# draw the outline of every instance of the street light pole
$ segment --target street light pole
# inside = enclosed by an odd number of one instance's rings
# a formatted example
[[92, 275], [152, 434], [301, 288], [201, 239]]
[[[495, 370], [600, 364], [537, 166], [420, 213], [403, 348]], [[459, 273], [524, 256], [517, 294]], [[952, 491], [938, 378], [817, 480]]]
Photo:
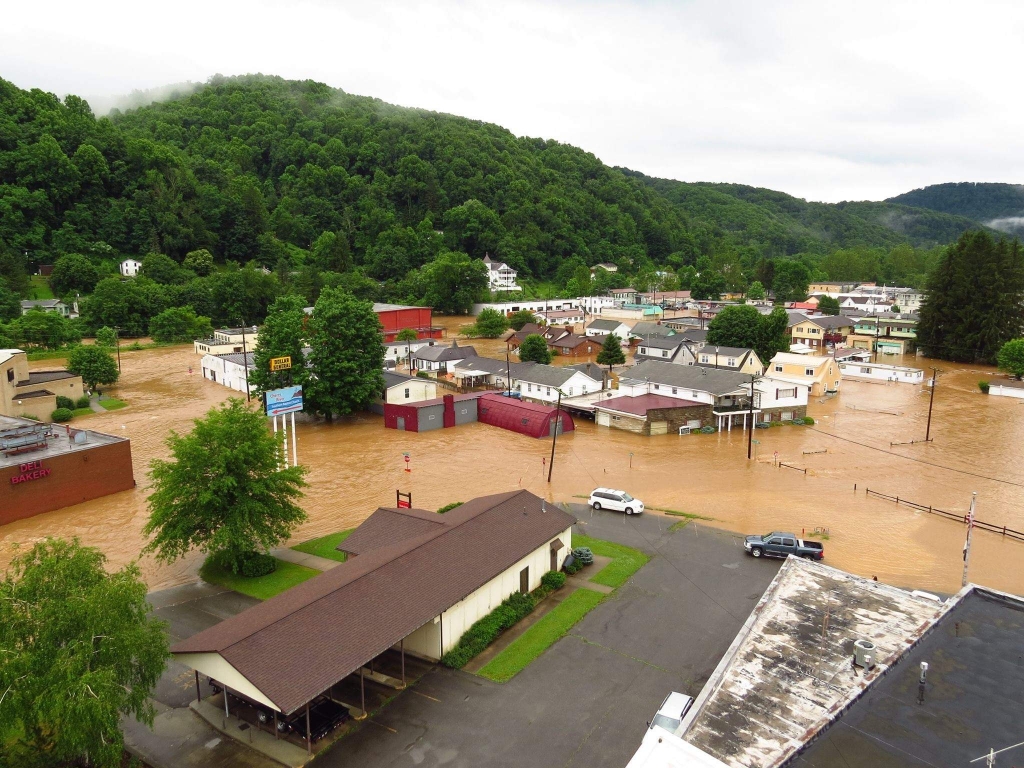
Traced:
[[937, 367], [932, 367], [933, 373], [931, 389], [927, 422], [926, 429], [926, 435], [925, 442], [930, 441], [930, 427], [932, 416], [932, 411], [938, 371]]
[[250, 392], [247, 355], [246, 338], [246, 332], [247, 328], [245, 324], [244, 318], [242, 318], [242, 328], [243, 364], [245, 379], [247, 402], [251, 402], [251, 396]]
[[561, 389], [559, 387], [554, 426], [552, 436], [552, 447], [548, 470], [548, 476], [547, 480], [550, 484], [552, 477], [553, 466], [555, 455], [555, 450], [558, 431], [559, 421], [561, 417], [560, 404], [562, 393]]
[[748, 431], [748, 460], [752, 459], [752, 438], [754, 426], [754, 415], [753, 411], [754, 399], [754, 389], [755, 377], [752, 375], [750, 385], [751, 389], [750, 398], [748, 405], [749, 420]]
[[968, 574], [971, 539], [972, 532], [974, 524], [974, 517], [977, 493], [973, 491], [970, 509], [967, 518], [967, 531], [963, 557], [964, 557], [964, 562], [962, 580], [962, 586], [966, 586], [968, 582]]
[[506, 354], [506, 375], [508, 390], [508, 397], [511, 397], [511, 388], [510, 365], [510, 346], [507, 345]]

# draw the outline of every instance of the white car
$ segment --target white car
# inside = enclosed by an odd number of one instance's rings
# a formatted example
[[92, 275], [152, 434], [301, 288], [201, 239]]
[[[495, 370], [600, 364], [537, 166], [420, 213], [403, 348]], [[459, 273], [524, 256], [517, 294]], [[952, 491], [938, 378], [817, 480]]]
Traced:
[[644, 510], [644, 503], [624, 491], [605, 488], [596, 488], [591, 494], [588, 501], [589, 505], [595, 510], [605, 509], [624, 512], [628, 515], [637, 514], [642, 514]]
[[659, 709], [654, 719], [648, 723], [649, 729], [660, 727], [676, 736], [683, 719], [693, 703], [693, 697], [677, 692], [673, 692], [668, 695]]

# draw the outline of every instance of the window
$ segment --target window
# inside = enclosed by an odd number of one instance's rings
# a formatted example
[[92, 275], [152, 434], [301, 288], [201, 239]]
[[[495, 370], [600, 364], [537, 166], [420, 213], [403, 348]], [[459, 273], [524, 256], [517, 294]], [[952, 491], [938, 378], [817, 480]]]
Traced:
[[410, 390], [409, 388], [405, 388], [404, 391], [404, 396], [405, 398], [409, 398], [410, 396]]
[[730, 367], [735, 367], [736, 363], [736, 362], [735, 358], [727, 358], [727, 365]]
[[697, 391], [691, 391], [691, 395], [693, 398], [697, 398], [699, 395]]
[[795, 387], [787, 389], [778, 389], [776, 395], [777, 399], [790, 398], [795, 398], [797, 395], [797, 389]]
[[813, 368], [805, 368], [805, 375], [811, 377], [813, 377], [815, 373]]
[[783, 367], [781, 364], [777, 364], [776, 366], [775, 364], [775, 372], [783, 372]]
[[791, 421], [793, 418], [793, 412], [785, 412], [785, 411], [781, 413], [781, 417], [783, 421]]
[[663, 350], [661, 354], [661, 355], [663, 358], [667, 358], [668, 356], [668, 352], [667, 350]]
[[672, 394], [677, 394], [677, 389], [676, 387], [672, 387]]
[[784, 538], [782, 541], [783, 546], [794, 547], [795, 545], [795, 540], [790, 538]]
[[819, 334], [821, 331], [817, 328], [810, 328], [809, 330], [810, 334]]
[[869, 367], [861, 367], [860, 372], [866, 374], [870, 374], [873, 370]]
[[660, 389], [660, 385], [659, 384], [655, 384], [654, 387], [655, 390], [659, 390]]
[[546, 395], [549, 396], [551, 395], [551, 389], [552, 388], [548, 387], [546, 389]]
[[527, 391], [530, 392], [532, 392], [532, 384], [528, 383], [527, 387]]
[[709, 359], [708, 355], [702, 355], [701, 358], [701, 362], [705, 364], [709, 362]]
[[573, 394], [573, 388], [571, 387], [569, 387], [567, 392], [568, 396], [572, 396]]
[[11, 368], [7, 370], [7, 378], [8, 382], [13, 382], [14, 380], [14, 372], [13, 368]]

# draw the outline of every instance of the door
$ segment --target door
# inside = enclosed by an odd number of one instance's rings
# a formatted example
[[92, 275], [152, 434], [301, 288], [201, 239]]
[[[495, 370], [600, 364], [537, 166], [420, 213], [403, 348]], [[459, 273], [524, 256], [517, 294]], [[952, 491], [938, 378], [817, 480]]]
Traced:
[[549, 570], [554, 571], [558, 571], [558, 550], [551, 549], [550, 554], [550, 566]]
[[766, 542], [765, 551], [770, 554], [775, 555], [784, 555], [782, 547], [782, 538], [777, 536], [771, 538]]
[[610, 416], [607, 412], [598, 412], [597, 417], [597, 425], [607, 427], [611, 425], [611, 421]]
[[520, 592], [524, 594], [529, 593], [529, 566], [528, 566], [520, 571]]
[[396, 429], [403, 431], [405, 430], [405, 418], [400, 416], [401, 417], [397, 417], [396, 424]]

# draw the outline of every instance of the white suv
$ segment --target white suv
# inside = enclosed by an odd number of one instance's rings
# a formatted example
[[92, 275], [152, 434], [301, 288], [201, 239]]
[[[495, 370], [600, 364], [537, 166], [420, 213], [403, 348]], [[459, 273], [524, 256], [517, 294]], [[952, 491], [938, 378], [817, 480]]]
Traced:
[[597, 488], [591, 493], [588, 504], [595, 510], [605, 509], [624, 512], [628, 515], [637, 514], [642, 514], [644, 510], [644, 503], [623, 491], [606, 488]]

